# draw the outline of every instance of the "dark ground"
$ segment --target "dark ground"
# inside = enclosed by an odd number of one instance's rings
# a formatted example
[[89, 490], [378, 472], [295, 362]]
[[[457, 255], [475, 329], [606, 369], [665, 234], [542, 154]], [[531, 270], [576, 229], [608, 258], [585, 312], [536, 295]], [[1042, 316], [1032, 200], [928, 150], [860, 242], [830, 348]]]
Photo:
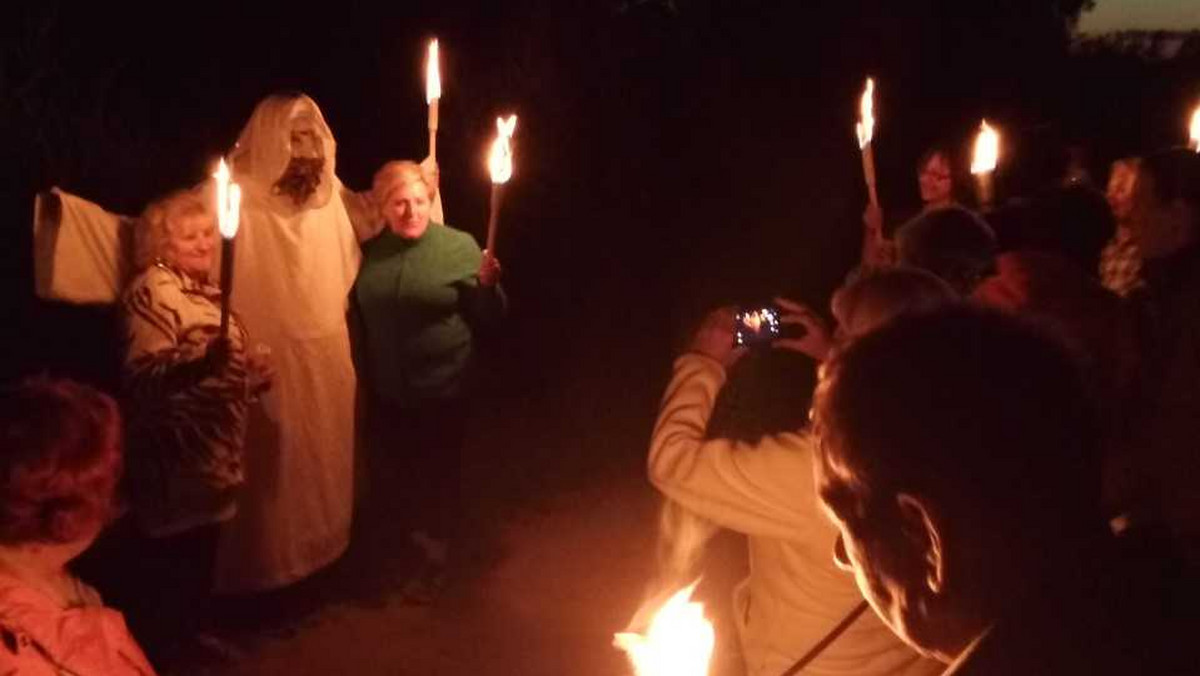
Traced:
[[[379, 9], [341, 8], [331, 16], [282, 5], [235, 11], [205, 5], [178, 19], [178, 9], [73, 8], [51, 1], [20, 11], [0, 29], [0, 134], [10, 141], [2, 209], [8, 239], [0, 267], [10, 281], [2, 377], [48, 370], [112, 388], [118, 350], [111, 310], [47, 304], [32, 298], [29, 229], [32, 195], [54, 184], [127, 214], [166, 190], [199, 181], [211, 161], [231, 144], [256, 101], [269, 92], [296, 88], [315, 96], [339, 141], [338, 174], [351, 187], [363, 188], [384, 159], [423, 155], [425, 132], [420, 63], [426, 38], [441, 38], [445, 87], [439, 150], [448, 220], [482, 239], [488, 192], [482, 157], [496, 113], [518, 112], [516, 174], [507, 192], [498, 246], [512, 307], [505, 329], [486, 349], [486, 395], [471, 433], [469, 477], [480, 546], [442, 604], [430, 610], [401, 607], [395, 590], [412, 561], [403, 543], [389, 532], [359, 533], [346, 559], [285, 597], [241, 606], [238, 639], [251, 648], [245, 663], [216, 673], [627, 674], [610, 640], [635, 610], [653, 571], [655, 497], [641, 466], [660, 391], [682, 338], [710, 306], [790, 295], [820, 308], [855, 259], [864, 193], [852, 126], [864, 74], [877, 76], [877, 153], [882, 201], [899, 209], [917, 201], [911, 167], [924, 147], [941, 140], [963, 148], [984, 113], [1008, 132], [998, 188], [1019, 195], [1053, 174], [1067, 142], [1085, 143], [1099, 177], [1110, 158], [1175, 142], [1194, 91], [1195, 62], [1154, 65], [1117, 57], [1069, 58], [1051, 0], [981, 3], [926, 0], [911, 3], [678, 0], [514, 2], [415, 3]], [[801, 423], [812, 375], [810, 367], [779, 356], [750, 360], [717, 426], [746, 436]], [[716, 545], [706, 592], [719, 615], [742, 563], [736, 538]]]

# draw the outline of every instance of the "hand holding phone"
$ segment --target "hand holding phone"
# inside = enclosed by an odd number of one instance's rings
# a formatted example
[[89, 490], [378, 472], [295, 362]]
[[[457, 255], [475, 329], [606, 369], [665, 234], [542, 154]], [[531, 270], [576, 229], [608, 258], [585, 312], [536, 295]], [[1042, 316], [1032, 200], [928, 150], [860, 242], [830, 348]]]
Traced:
[[782, 311], [780, 322], [785, 327], [784, 336], [775, 342], [776, 347], [805, 354], [819, 362], [826, 359], [832, 347], [832, 335], [824, 320], [817, 314], [802, 304], [779, 296], [773, 300]]
[[738, 348], [734, 341], [736, 308], [729, 305], [711, 310], [691, 337], [687, 351], [706, 356], [720, 363], [726, 368], [732, 367], [747, 350]]

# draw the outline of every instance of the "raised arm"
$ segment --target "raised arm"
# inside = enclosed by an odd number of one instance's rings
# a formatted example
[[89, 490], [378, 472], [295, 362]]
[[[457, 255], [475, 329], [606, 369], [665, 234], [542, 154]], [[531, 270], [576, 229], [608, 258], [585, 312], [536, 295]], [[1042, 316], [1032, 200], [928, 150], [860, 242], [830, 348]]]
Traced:
[[[743, 533], [785, 539], [803, 538], [811, 528], [828, 529], [818, 513], [813, 487], [811, 449], [807, 435], [791, 433], [768, 436], [754, 444], [725, 439], [706, 439], [706, 432], [716, 399], [726, 380], [725, 364], [732, 354], [732, 312], [728, 312], [728, 323], [724, 315], [709, 320], [701, 331], [708, 337], [693, 341], [693, 350], [676, 360], [653, 433], [647, 463], [649, 479], [661, 492], [686, 508], [718, 524]], [[729, 349], [719, 347], [728, 338]]]

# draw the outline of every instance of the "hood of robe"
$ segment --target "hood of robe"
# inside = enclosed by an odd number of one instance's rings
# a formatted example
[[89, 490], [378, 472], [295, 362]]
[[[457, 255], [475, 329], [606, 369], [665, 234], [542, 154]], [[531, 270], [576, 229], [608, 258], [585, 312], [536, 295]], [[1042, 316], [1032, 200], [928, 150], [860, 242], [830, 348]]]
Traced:
[[[253, 191], [276, 212], [286, 214], [323, 207], [330, 199], [336, 182], [335, 175], [336, 142], [319, 108], [313, 99], [303, 94], [270, 95], [259, 103], [244, 128], [231, 154], [234, 178], [246, 191]], [[283, 175], [293, 157], [292, 132], [295, 128], [310, 128], [320, 140], [324, 160], [320, 182], [315, 191], [304, 204], [297, 206], [289, 195], [276, 193], [274, 186]]]

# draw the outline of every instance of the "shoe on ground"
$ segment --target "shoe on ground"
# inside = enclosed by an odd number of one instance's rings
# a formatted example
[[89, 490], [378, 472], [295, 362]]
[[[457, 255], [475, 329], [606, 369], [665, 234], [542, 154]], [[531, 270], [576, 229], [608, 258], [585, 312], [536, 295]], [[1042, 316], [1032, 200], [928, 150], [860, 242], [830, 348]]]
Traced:
[[420, 567], [415, 575], [406, 582], [401, 591], [401, 597], [405, 604], [426, 606], [434, 604], [442, 594], [445, 588], [447, 575], [445, 566], [427, 562]]

